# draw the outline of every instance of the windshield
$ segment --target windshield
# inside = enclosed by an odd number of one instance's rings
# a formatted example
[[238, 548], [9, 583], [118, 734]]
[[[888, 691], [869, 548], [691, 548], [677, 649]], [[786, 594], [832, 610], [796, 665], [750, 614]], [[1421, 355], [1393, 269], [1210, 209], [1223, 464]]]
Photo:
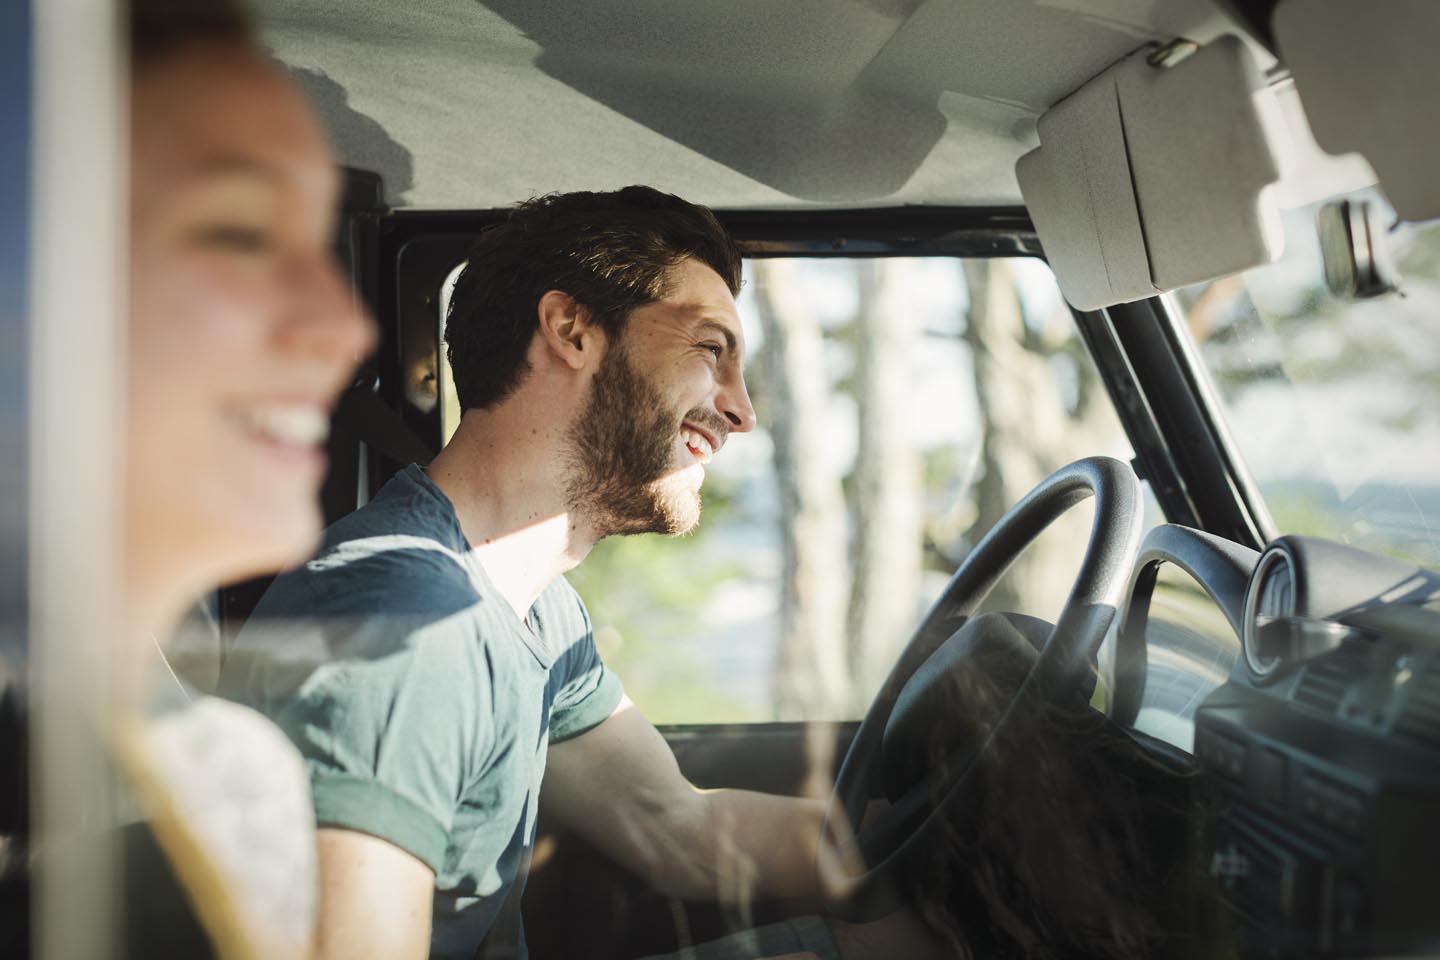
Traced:
[[[1326, 286], [1316, 223], [1321, 204], [1285, 212], [1286, 248], [1280, 261], [1236, 276], [1180, 290], [1177, 296], [1225, 410], [1230, 429], [1279, 532], [1327, 537], [1435, 569], [1440, 567], [1440, 222], [1395, 225], [1387, 236], [1401, 280], [1399, 291], [1361, 302], [1336, 298]], [[1367, 189], [1348, 198], [1381, 204], [1387, 224], [1395, 221], [1380, 193]]]

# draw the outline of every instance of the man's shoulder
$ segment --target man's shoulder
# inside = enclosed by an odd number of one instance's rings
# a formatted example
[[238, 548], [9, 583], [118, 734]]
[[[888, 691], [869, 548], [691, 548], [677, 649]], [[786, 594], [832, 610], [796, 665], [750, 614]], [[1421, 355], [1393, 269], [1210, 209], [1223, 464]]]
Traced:
[[551, 583], [542, 594], [532, 611], [538, 646], [551, 662], [551, 682], [562, 685], [592, 670], [598, 661], [590, 618], [582, 599], [570, 584], [562, 577]]
[[384, 485], [373, 500], [336, 521], [326, 530], [317, 559], [349, 543], [387, 537], [414, 538], [436, 542], [452, 553], [464, 550], [464, 539], [452, 506], [416, 466], [412, 465], [399, 473]]
[[257, 616], [323, 616], [338, 613], [353, 614], [431, 612], [436, 605], [457, 609], [476, 602], [477, 594], [465, 555], [463, 537], [451, 511], [423, 490], [391, 482], [374, 501], [346, 516], [327, 529], [318, 552], [304, 564], [277, 577], [256, 611]]
[[560, 607], [577, 608], [581, 613], [585, 613], [585, 606], [581, 597], [565, 576], [558, 576], [548, 584], [541, 594], [541, 601]]
[[534, 609], [541, 633], [561, 633], [567, 637], [579, 634], [588, 634], [590, 627], [589, 615], [582, 598], [564, 576], [558, 577], [547, 586], [538, 599]]

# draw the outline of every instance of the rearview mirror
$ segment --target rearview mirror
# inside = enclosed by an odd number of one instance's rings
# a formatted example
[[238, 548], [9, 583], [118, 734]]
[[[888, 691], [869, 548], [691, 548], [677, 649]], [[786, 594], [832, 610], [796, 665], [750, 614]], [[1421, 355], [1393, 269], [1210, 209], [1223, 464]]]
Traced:
[[1349, 300], [1369, 299], [1399, 291], [1399, 280], [1389, 249], [1389, 234], [1378, 205], [1365, 201], [1342, 200], [1326, 204], [1317, 215], [1317, 228], [1323, 259], [1325, 279], [1329, 290], [1338, 298]]

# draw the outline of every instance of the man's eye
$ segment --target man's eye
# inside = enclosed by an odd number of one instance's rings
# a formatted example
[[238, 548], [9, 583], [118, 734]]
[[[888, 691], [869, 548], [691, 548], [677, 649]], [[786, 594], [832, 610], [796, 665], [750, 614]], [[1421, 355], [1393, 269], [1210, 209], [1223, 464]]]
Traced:
[[723, 355], [723, 348], [721, 345], [714, 343], [705, 343], [701, 345], [702, 349], [709, 351], [717, 360]]
[[243, 253], [262, 253], [268, 251], [272, 244], [270, 235], [265, 231], [260, 229], [233, 225], [215, 225], [198, 230], [197, 238], [202, 245]]

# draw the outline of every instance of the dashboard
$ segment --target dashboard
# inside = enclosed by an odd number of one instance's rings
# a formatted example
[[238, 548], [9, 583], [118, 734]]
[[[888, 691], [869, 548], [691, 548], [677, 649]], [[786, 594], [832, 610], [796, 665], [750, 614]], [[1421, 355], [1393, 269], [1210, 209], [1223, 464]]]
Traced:
[[[1440, 576], [1426, 569], [1321, 539], [1286, 535], [1259, 553], [1199, 531], [1168, 524], [1151, 531], [1141, 548], [1114, 640], [1111, 713], [1118, 722], [1192, 750], [1203, 807], [1201, 849], [1206, 871], [1234, 918], [1238, 946], [1243, 956], [1356, 956], [1434, 954], [1440, 950], [1440, 912], [1433, 909], [1440, 882]], [[1156, 587], [1178, 571], [1204, 600], [1177, 609], [1170, 593]]]

